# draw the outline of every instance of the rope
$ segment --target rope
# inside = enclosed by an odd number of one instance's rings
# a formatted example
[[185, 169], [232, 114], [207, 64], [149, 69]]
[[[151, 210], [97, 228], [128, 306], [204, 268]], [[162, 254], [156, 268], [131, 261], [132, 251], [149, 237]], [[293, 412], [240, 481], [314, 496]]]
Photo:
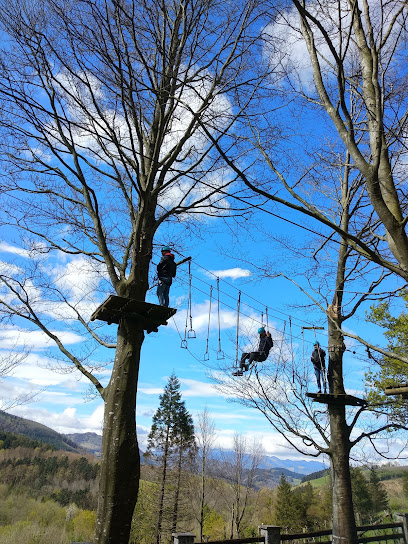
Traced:
[[236, 352], [235, 365], [237, 368], [238, 364], [238, 360], [239, 340], [239, 321], [240, 313], [241, 295], [241, 291], [239, 291], [237, 305], [237, 321], [236, 340]]
[[192, 282], [191, 265], [191, 261], [189, 261], [189, 298], [188, 302], [189, 312], [190, 328], [188, 332], [188, 338], [196, 338], [196, 334], [193, 328], [192, 323], [192, 292], [191, 294], [192, 288]]
[[209, 310], [209, 314], [207, 331], [206, 350], [204, 354], [204, 361], [209, 360], [209, 351], [208, 353], [209, 344], [210, 324], [211, 316], [212, 298], [212, 294], [213, 288], [211, 285], [210, 290]]
[[224, 353], [221, 348], [221, 334], [220, 313], [220, 294], [219, 283], [219, 279], [217, 276], [217, 292], [218, 310], [217, 308], [218, 316], [218, 345], [217, 360], [221, 360], [224, 359]]

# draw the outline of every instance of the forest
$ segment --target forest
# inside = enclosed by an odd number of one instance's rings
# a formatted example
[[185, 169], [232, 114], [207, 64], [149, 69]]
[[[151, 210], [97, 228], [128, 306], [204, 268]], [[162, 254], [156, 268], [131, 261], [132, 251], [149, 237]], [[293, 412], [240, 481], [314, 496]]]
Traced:
[[[282, 473], [280, 480], [274, 487], [258, 487], [254, 479], [259, 461], [259, 451], [237, 434], [233, 452], [225, 452], [225, 456], [215, 455], [211, 447], [216, 425], [206, 409], [199, 418], [199, 435], [195, 436], [194, 426], [185, 424], [192, 420], [180, 393], [180, 384], [173, 374], [164, 390], [149, 438], [150, 449], [144, 454], [145, 462], [142, 466], [141, 490], [134, 514], [130, 540], [131, 544], [152, 544], [169, 541], [173, 531], [190, 531], [197, 535], [197, 541], [257, 536], [259, 524], [281, 525], [283, 534], [330, 528], [332, 515], [330, 474], [325, 470], [304, 477], [302, 482], [291, 485]], [[0, 541], [4, 544], [67, 544], [73, 541], [91, 541], [95, 526], [100, 460], [93, 456], [58, 450], [53, 446], [18, 433], [0, 432]], [[377, 523], [392, 519], [393, 512], [408, 511], [408, 466], [354, 467], [351, 471], [354, 507], [359, 525]]]

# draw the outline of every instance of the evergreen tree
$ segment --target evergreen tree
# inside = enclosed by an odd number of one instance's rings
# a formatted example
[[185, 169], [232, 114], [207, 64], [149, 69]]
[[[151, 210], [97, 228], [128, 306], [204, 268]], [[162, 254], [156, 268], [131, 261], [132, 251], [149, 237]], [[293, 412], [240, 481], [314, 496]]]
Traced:
[[[407, 383], [408, 379], [408, 368], [406, 364], [394, 358], [383, 356], [380, 360], [380, 365], [378, 369], [377, 360], [374, 369], [366, 374], [367, 381], [367, 385], [370, 389], [368, 397], [371, 403], [385, 403], [384, 409], [391, 413], [395, 419], [404, 424], [407, 424], [407, 412], [408, 400], [402, 396], [386, 396], [384, 393], [384, 388]], [[367, 316], [367, 320], [380, 326], [384, 331], [384, 335], [387, 340], [387, 350], [402, 356], [407, 356], [408, 352], [408, 290], [399, 292], [400, 300], [405, 305], [405, 311], [400, 311], [400, 308], [395, 309], [396, 316], [393, 315], [390, 300], [372, 306]]]
[[372, 515], [376, 516], [383, 511], [388, 509], [388, 498], [387, 491], [381, 483], [378, 474], [374, 468], [371, 468], [370, 471], [369, 481], [369, 485], [372, 502]]
[[153, 422], [148, 438], [147, 456], [154, 455], [161, 460], [161, 474], [158, 516], [156, 530], [156, 543], [160, 544], [163, 526], [165, 499], [169, 499], [167, 490], [168, 478], [168, 469], [172, 467], [172, 459], [176, 456], [176, 482], [173, 488], [173, 505], [171, 517], [171, 530], [175, 531], [177, 524], [183, 458], [194, 451], [195, 445], [194, 427], [192, 418], [185, 407], [185, 403], [181, 400], [180, 383], [174, 372], [170, 377], [162, 395], [160, 395], [160, 405], [153, 417]]
[[372, 497], [370, 491], [370, 487], [368, 482], [360, 468], [355, 467], [351, 469], [353, 500], [354, 508], [358, 522], [358, 523], [362, 524], [371, 513], [373, 509]]
[[280, 526], [286, 531], [288, 531], [293, 528], [293, 521], [296, 516], [296, 500], [294, 499], [293, 492], [290, 485], [283, 474], [281, 476], [280, 483], [277, 489], [275, 508], [275, 523]]

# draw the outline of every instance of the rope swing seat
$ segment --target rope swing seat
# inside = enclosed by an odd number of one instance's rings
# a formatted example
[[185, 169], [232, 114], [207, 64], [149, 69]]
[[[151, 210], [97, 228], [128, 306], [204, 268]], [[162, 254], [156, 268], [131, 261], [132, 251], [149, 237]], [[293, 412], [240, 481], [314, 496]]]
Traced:
[[92, 314], [90, 320], [102, 320], [110, 324], [114, 323], [118, 324], [122, 318], [137, 320], [141, 326], [148, 334], [151, 332], [158, 332], [158, 327], [162, 325], [166, 326], [168, 320], [178, 311], [175, 309], [146, 302], [114, 295], [110, 295], [107, 300], [100, 305]]

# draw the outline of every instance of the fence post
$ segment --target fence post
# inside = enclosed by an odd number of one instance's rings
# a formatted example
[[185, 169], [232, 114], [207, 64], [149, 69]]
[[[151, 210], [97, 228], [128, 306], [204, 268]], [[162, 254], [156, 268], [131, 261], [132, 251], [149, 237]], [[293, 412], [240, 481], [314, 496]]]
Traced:
[[405, 542], [408, 544], [408, 514], [406, 513], [402, 513], [400, 514], [396, 514], [396, 517], [397, 521], [403, 524], [403, 530]]
[[179, 532], [175, 533], [172, 533], [172, 538], [173, 544], [194, 544], [195, 536], [193, 533], [186, 532], [182, 533], [183, 532]]
[[280, 536], [281, 532], [281, 527], [272, 525], [263, 525], [259, 526], [259, 535], [265, 538], [265, 544], [280, 544], [281, 540]]

